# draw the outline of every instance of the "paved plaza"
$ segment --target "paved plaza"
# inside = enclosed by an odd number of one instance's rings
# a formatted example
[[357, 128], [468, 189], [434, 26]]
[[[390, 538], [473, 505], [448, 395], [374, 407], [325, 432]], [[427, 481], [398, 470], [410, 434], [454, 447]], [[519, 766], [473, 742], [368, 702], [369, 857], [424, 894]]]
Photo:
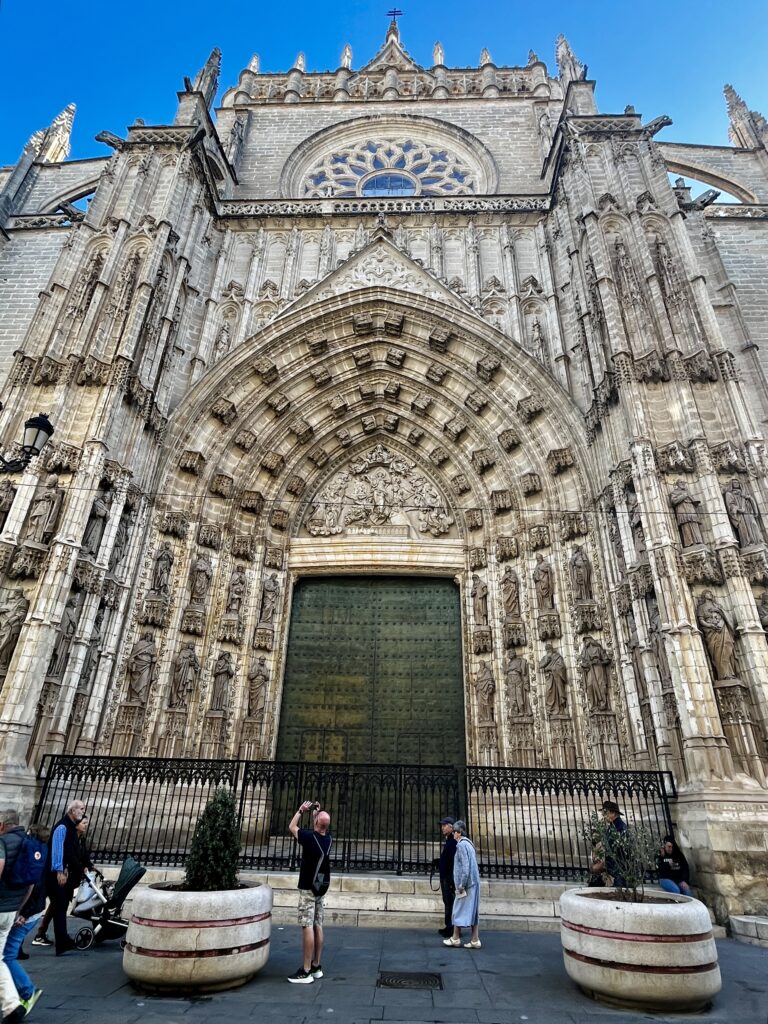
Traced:
[[[388, 929], [328, 928], [323, 980], [306, 986], [290, 985], [284, 979], [299, 966], [300, 933], [297, 926], [275, 927], [269, 963], [252, 982], [238, 990], [192, 999], [148, 997], [138, 993], [123, 975], [118, 942], [56, 959], [51, 949], [34, 947], [26, 968], [44, 992], [30, 1019], [43, 1024], [111, 1024], [195, 1022], [281, 1024], [327, 1021], [333, 1024], [366, 1024], [385, 1020], [416, 1024], [547, 1024], [551, 1022], [615, 1024], [644, 1021], [693, 1020], [714, 1024], [768, 1024], [768, 952], [724, 939], [718, 945], [724, 988], [709, 1011], [693, 1015], [657, 1015], [620, 1011], [603, 1006], [583, 996], [565, 975], [558, 934], [486, 932], [481, 951], [444, 948], [437, 933]], [[439, 972], [444, 988], [436, 991], [408, 991], [377, 988], [380, 971]]]

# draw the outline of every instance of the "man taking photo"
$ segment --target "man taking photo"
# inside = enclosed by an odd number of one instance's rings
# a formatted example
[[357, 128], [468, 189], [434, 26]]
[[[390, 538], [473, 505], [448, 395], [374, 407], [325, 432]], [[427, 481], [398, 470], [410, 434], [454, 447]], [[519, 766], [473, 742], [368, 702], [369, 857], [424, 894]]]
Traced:
[[[299, 897], [298, 920], [303, 936], [303, 966], [287, 979], [290, 983], [309, 984], [323, 977], [321, 958], [324, 938], [323, 933], [324, 897], [329, 885], [330, 873], [329, 854], [333, 838], [329, 835], [330, 815], [321, 809], [318, 802], [304, 801], [289, 824], [289, 830], [302, 848], [302, 856], [298, 881]], [[313, 829], [301, 828], [299, 824], [303, 814], [312, 809]]]

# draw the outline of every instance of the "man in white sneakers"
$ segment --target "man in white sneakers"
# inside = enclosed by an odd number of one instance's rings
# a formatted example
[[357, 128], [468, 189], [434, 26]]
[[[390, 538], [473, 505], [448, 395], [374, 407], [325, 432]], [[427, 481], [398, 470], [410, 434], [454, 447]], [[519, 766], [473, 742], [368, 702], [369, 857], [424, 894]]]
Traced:
[[[298, 920], [303, 936], [303, 966], [287, 979], [290, 983], [309, 984], [323, 977], [321, 958], [323, 943], [324, 896], [328, 889], [330, 878], [330, 867], [329, 854], [333, 838], [329, 835], [330, 815], [321, 809], [318, 802], [304, 801], [289, 824], [289, 830], [302, 848], [302, 855], [298, 881], [299, 897]], [[303, 814], [312, 809], [313, 829], [301, 828], [299, 824]]]

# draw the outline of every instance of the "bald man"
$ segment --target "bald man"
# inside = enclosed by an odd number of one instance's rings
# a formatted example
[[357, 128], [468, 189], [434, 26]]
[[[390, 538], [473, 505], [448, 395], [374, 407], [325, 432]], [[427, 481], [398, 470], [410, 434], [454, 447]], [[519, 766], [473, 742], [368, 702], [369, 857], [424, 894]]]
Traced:
[[[287, 979], [290, 983], [309, 984], [323, 977], [321, 958], [324, 938], [323, 933], [324, 897], [329, 885], [330, 870], [329, 854], [333, 838], [329, 835], [330, 815], [321, 809], [318, 802], [305, 801], [293, 817], [288, 829], [302, 848], [302, 856], [298, 880], [299, 898], [298, 920], [303, 936], [303, 966]], [[313, 829], [300, 828], [301, 817], [312, 809]]]

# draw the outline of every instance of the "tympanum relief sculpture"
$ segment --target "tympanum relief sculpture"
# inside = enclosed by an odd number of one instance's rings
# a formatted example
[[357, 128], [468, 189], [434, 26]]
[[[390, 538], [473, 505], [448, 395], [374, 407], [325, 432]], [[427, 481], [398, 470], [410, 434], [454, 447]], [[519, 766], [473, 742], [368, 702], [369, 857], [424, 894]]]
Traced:
[[454, 522], [447, 503], [431, 480], [415, 468], [415, 464], [378, 443], [374, 448], [350, 462], [344, 469], [336, 473], [317, 493], [304, 520], [303, 528], [312, 536], [331, 536], [343, 534], [373, 534], [416, 538], [425, 534], [440, 536], [451, 532]]

